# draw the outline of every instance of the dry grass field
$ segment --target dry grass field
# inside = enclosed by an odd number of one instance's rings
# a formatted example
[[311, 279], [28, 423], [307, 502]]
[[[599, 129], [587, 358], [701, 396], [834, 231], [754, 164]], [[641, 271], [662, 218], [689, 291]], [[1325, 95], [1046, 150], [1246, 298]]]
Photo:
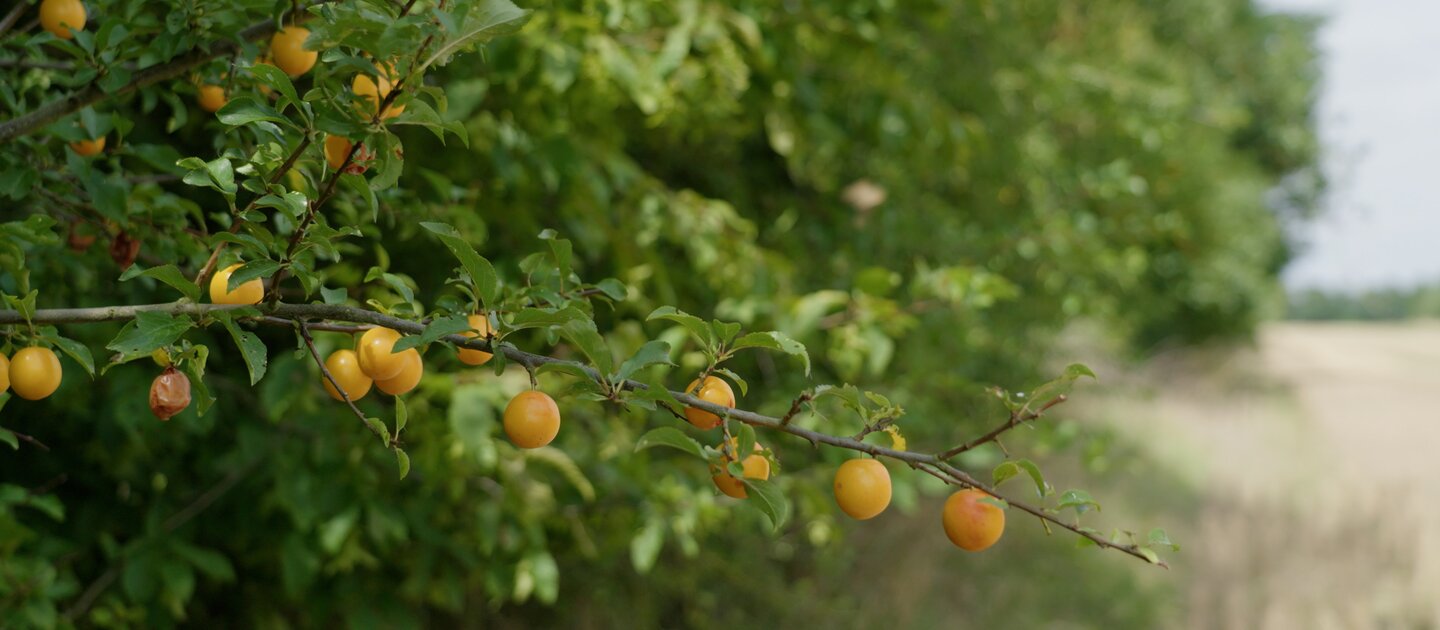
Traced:
[[1440, 429], [1440, 322], [1399, 324], [1276, 323], [1263, 330], [1256, 348], [1241, 351], [1189, 352], [1160, 359], [1109, 381], [1079, 406], [1083, 416], [1113, 424], [1134, 436], [1157, 465], [1168, 466], [1202, 497], [1197, 516], [1173, 529], [1187, 545], [1174, 564], [1173, 578], [1181, 581], [1176, 627], [1219, 629], [1440, 628]]

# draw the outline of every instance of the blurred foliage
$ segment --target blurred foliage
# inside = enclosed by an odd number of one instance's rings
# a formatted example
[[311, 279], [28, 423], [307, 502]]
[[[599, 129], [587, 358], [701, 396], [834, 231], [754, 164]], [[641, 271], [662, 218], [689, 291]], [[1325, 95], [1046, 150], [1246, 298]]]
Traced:
[[[941, 448], [975, 436], [1005, 414], [984, 387], [1038, 384], [1056, 332], [1083, 317], [1148, 346], [1245, 334], [1279, 299], [1274, 276], [1289, 254], [1281, 226], [1310, 216], [1321, 188], [1312, 113], [1316, 71], [1312, 19], [1264, 14], [1247, 0], [936, 2], [622, 0], [528, 3], [529, 25], [429, 71], [405, 113], [384, 130], [356, 118], [346, 86], [375, 59], [407, 54], [432, 30], [432, 3], [397, 21], [395, 5], [378, 0], [320, 5], [309, 25], [324, 52], [314, 71], [293, 83], [312, 108], [280, 106], [283, 122], [264, 119], [283, 83], [256, 64], [264, 42], [187, 75], [111, 99], [0, 148], [0, 195], [7, 195], [0, 290], [18, 296], [36, 288], [39, 308], [163, 302], [177, 295], [148, 276], [120, 282], [112, 245], [137, 240], [143, 267], [173, 263], [192, 277], [231, 220], [237, 191], [214, 178], [221, 158], [243, 186], [278, 168], [303, 127], [351, 137], [380, 148], [366, 177], [346, 176], [300, 260], [287, 302], [345, 288], [342, 299], [417, 315], [464, 306], [469, 298], [446, 285], [457, 265], [420, 221], [448, 222], [493, 263], [506, 290], [571, 300], [549, 235], [570, 239], [578, 278], [618, 278], [622, 300], [597, 299], [592, 315], [618, 357], [657, 337], [680, 349], [677, 367], [653, 372], [676, 389], [706, 365], [681, 328], [644, 318], [661, 305], [787, 334], [809, 345], [813, 377], [784, 355], [745, 354], [728, 365], [751, 384], [739, 406], [779, 415], [813, 383], [848, 383], [882, 392], [908, 412], [901, 422], [912, 448]], [[289, 331], [261, 328], [270, 363], [257, 385], [225, 330], [193, 330], [185, 342], [210, 348], [204, 382], [220, 403], [157, 423], [143, 395], [158, 370], [142, 360], [89, 379], [68, 359], [60, 392], [44, 402], [8, 401], [0, 421], [51, 446], [0, 452], [0, 610], [8, 626], [92, 625], [109, 627], [614, 625], [712, 627], [803, 618], [794, 611], [825, 610], [833, 625], [861, 624], [836, 581], [863, 561], [830, 499], [830, 473], [845, 455], [767, 434], [795, 514], [777, 535], [756, 508], [716, 496], [704, 466], [661, 449], [632, 452], [641, 433], [672, 418], [558, 396], [566, 425], [551, 448], [520, 452], [502, 438], [499, 409], [528, 383], [523, 370], [464, 369], [446, 347], [431, 347], [421, 388], [407, 397], [410, 477], [397, 481], [394, 458], [321, 390], [315, 368]], [[62, 59], [79, 71], [4, 65], [0, 104], [10, 118], [96, 79], [110, 92], [143, 67], [274, 16], [271, 2], [92, 0], [88, 30], [68, 42], [33, 29], [0, 38], [4, 59]], [[939, 585], [991, 574], [999, 585], [1065, 581], [1064, 596], [996, 588], [1028, 617], [985, 617], [1022, 626], [1060, 618], [1077, 627], [1153, 627], [1160, 610], [1117, 558], [1075, 559], [1068, 541], [1031, 537], [973, 559], [955, 552]], [[1037, 451], [1102, 456], [1110, 437], [1048, 423], [1018, 439]], [[235, 245], [253, 260], [276, 256], [298, 220], [279, 201], [256, 222], [270, 239]], [[896, 512], [916, 512], [939, 489], [913, 471], [893, 467]], [[313, 199], [327, 171], [316, 143], [281, 185]], [[227, 124], [194, 106], [196, 83], [225, 84], [232, 100]], [[120, 324], [61, 327], [64, 335], [100, 350], [122, 329]], [[796, 422], [841, 435], [861, 429], [857, 421], [807, 414]], [[84, 161], [65, 142], [109, 132], [107, 153]], [[509, 339], [525, 350], [548, 352], [555, 335], [524, 330]], [[508, 2], [456, 2], [476, 20]], [[319, 333], [321, 353], [349, 344], [345, 335]], [[368, 414], [392, 417], [378, 394], [360, 402]], [[980, 450], [966, 464], [994, 466], [1000, 453]], [[547, 373], [541, 386], [556, 393], [572, 381]], [[919, 579], [894, 566], [885, 580]]]
[[1389, 288], [1356, 292], [1310, 289], [1292, 292], [1288, 299], [1287, 318], [1299, 320], [1398, 320], [1422, 318], [1440, 318], [1440, 285], [1424, 285], [1410, 288]]

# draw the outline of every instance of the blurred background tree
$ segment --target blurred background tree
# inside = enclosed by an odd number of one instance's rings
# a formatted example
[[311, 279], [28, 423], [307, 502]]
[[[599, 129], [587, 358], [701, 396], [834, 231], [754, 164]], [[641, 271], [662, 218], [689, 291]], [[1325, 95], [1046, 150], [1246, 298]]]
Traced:
[[[516, 286], [543, 229], [572, 240], [580, 276], [622, 280], [625, 296], [595, 316], [621, 356], [656, 334], [683, 348], [684, 334], [642, 321], [659, 304], [786, 333], [809, 344], [816, 369], [811, 380], [786, 360], [756, 354], [732, 366], [752, 384], [740, 406], [779, 414], [810, 383], [847, 383], [883, 392], [909, 411], [902, 424], [912, 444], [952, 444], [982, 432], [1003, 415], [984, 387], [1035, 385], [1059, 360], [1056, 335], [1079, 320], [1141, 352], [1159, 345], [1243, 337], [1284, 302], [1275, 278], [1290, 253], [1283, 226], [1312, 216], [1322, 186], [1312, 112], [1316, 78], [1313, 20], [1262, 12], [1247, 0], [940, 2], [616, 0], [528, 3], [529, 25], [424, 77], [448, 101], [437, 122], [463, 126], [469, 144], [397, 123], [405, 163], [396, 187], [380, 193], [375, 223], [363, 194], [337, 196], [332, 223], [358, 225], [366, 240], [340, 243], [341, 260], [318, 270], [326, 286], [391, 305], [408, 285], [426, 305], [438, 301], [455, 262], [417, 223], [452, 223]], [[560, 398], [567, 424], [553, 451], [521, 452], [502, 440], [498, 409], [525, 384], [524, 372], [465, 369], [443, 352], [410, 401], [411, 478], [395, 481], [392, 462], [322, 391], [308, 357], [287, 352], [291, 333], [257, 330], [273, 351], [267, 375], [254, 389], [229, 339], [193, 335], [213, 348], [206, 380], [221, 404], [158, 424], [142, 402], [154, 370], [124, 365], [91, 382], [71, 368], [59, 394], [42, 404], [11, 400], [0, 417], [53, 449], [21, 448], [0, 458], [0, 609], [9, 625], [466, 626], [722, 627], [744, 624], [1028, 626], [1067, 617], [1080, 627], [1153, 627], [1165, 617], [1164, 586], [1017, 522], [1016, 542], [982, 556], [924, 562], [900, 542], [940, 531], [919, 509], [941, 486], [897, 468], [896, 507], [922, 516], [854, 526], [837, 517], [827, 484], [842, 456], [771, 436], [796, 515], [775, 535], [757, 511], [716, 497], [703, 467], [632, 446], [648, 425], [669, 421]], [[71, 255], [62, 240], [8, 238], [24, 253], [43, 308], [171, 300], [156, 283], [124, 282], [107, 248], [120, 232], [141, 241], [141, 260], [199, 269], [210, 247], [184, 234], [227, 210], [214, 192], [180, 183], [177, 159], [255, 146], [194, 105], [194, 87], [183, 77], [116, 98], [0, 148], [7, 220], [111, 211], [101, 228], [79, 221], [68, 228], [99, 245]], [[147, 65], [265, 19], [272, 3], [90, 1], [92, 32], [114, 23], [130, 30], [119, 60]], [[21, 62], [57, 56], [55, 39], [24, 23], [0, 39], [4, 107], [11, 118], [95, 77]], [[1123, 438], [1062, 421], [1015, 439], [1041, 454], [1068, 453], [1095, 475], [1124, 458]], [[67, 156], [65, 131], [77, 122], [123, 135], [93, 168]], [[193, 78], [246, 90], [244, 69], [262, 51], [249, 43], [239, 55], [205, 64]], [[120, 326], [66, 329], [71, 336], [100, 349]], [[317, 86], [357, 51], [322, 52]], [[690, 351], [666, 380], [676, 388], [704, 364]], [[808, 416], [815, 427], [850, 434], [859, 424]], [[968, 466], [994, 464], [999, 453], [977, 450]], [[18, 294], [19, 279], [0, 273], [0, 289]], [[347, 343], [341, 334], [321, 334], [324, 350]]]

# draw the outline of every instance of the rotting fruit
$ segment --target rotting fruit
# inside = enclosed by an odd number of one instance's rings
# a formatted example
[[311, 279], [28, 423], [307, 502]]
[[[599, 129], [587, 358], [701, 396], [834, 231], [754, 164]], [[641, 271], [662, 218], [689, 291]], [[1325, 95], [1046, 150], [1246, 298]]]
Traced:
[[892, 496], [892, 485], [888, 469], [878, 459], [860, 458], [845, 461], [838, 469], [834, 477], [833, 487], [836, 500], [841, 510], [851, 517], [860, 520], [866, 520], [881, 514], [888, 506]]
[[80, 0], [43, 0], [40, 5], [39, 14], [39, 19], [43, 28], [61, 39], [73, 39], [73, 34], [69, 29], [82, 30], [86, 23], [86, 9]]
[[[742, 465], [743, 470], [742, 474], [745, 479], [767, 480], [770, 475], [770, 462], [765, 456], [759, 453], [763, 451], [763, 447], [757, 442], [753, 448], [756, 453], [750, 455], [743, 460]], [[747, 489], [743, 482], [732, 475], [726, 469], [722, 468], [712, 475], [712, 480], [719, 490], [726, 495], [738, 499], [744, 499], [748, 497]], [[727, 464], [735, 458], [727, 453], [726, 458]], [[734, 449], [736, 441], [732, 439], [731, 444]]]
[[[360, 369], [358, 356], [353, 350], [343, 349], [334, 352], [327, 358], [325, 365], [330, 374], [349, 397], [350, 401], [356, 401], [366, 397], [373, 384], [373, 380]], [[340, 392], [322, 375], [322, 382], [327, 393], [336, 400], [340, 401], [344, 400]]]
[[62, 369], [58, 358], [51, 349], [40, 347], [28, 347], [19, 351], [10, 359], [8, 373], [10, 385], [16, 395], [27, 400], [40, 400], [50, 395], [59, 387], [62, 377]]
[[976, 552], [986, 550], [1001, 538], [1005, 525], [1005, 513], [999, 506], [983, 501], [991, 496], [977, 489], [965, 489], [953, 493], [946, 501], [943, 508], [942, 521], [946, 535], [956, 546], [967, 551]]
[[[736, 404], [736, 400], [733, 390], [727, 382], [717, 376], [707, 376], [703, 386], [696, 392], [696, 386], [700, 383], [698, 379], [690, 383], [685, 391], [709, 403], [734, 408]], [[708, 430], [719, 426], [722, 420], [719, 415], [694, 407], [686, 407], [685, 412], [686, 419], [695, 427]]]
[[392, 329], [377, 326], [368, 330], [361, 336], [356, 349], [359, 359], [359, 367], [368, 376], [376, 381], [388, 380], [397, 376], [405, 366], [405, 358], [399, 353], [393, 353], [393, 346], [401, 337], [400, 333]]
[[[492, 329], [488, 317], [482, 314], [473, 314], [468, 317], [468, 325], [472, 330], [461, 334], [469, 338], [487, 338], [491, 337]], [[493, 354], [475, 349], [462, 348], [458, 352], [458, 357], [460, 361], [468, 365], [475, 366], [483, 365], [491, 359]]]
[[411, 348], [392, 355], [400, 358], [401, 370], [392, 378], [375, 380], [375, 386], [383, 392], [390, 395], [397, 396], [409, 392], [417, 386], [423, 374], [423, 361], [417, 349]]
[[188, 377], [171, 366], [166, 368], [152, 383], [149, 396], [149, 405], [152, 412], [158, 419], [165, 421], [184, 410], [191, 402], [191, 389]]
[[228, 291], [228, 283], [234, 272], [243, 265], [234, 264], [218, 272], [211, 278], [209, 286], [211, 302], [215, 304], [234, 305], [248, 305], [259, 304], [263, 298], [264, 289], [262, 281], [257, 278], [244, 282], [233, 291]]
[[272, 37], [270, 45], [270, 54], [276, 66], [293, 78], [298, 77], [306, 73], [314, 66], [318, 57], [318, 52], [304, 49], [303, 45], [310, 33], [306, 28], [291, 26], [280, 30]]
[[549, 444], [557, 436], [561, 422], [558, 406], [552, 398], [543, 392], [536, 390], [528, 390], [516, 395], [508, 404], [503, 415], [503, 425], [505, 432], [512, 443], [518, 447], [529, 449], [538, 448]]

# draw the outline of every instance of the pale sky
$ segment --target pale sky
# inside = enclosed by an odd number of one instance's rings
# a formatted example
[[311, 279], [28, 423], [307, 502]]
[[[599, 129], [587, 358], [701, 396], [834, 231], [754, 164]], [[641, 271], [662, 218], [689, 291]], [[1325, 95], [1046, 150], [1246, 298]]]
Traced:
[[1440, 0], [1260, 0], [1260, 5], [1274, 10], [1314, 12], [1329, 18], [1320, 33], [1323, 69], [1319, 120], [1331, 185], [1324, 215], [1300, 234], [1309, 245], [1284, 274], [1287, 287], [1357, 289], [1440, 281]]

